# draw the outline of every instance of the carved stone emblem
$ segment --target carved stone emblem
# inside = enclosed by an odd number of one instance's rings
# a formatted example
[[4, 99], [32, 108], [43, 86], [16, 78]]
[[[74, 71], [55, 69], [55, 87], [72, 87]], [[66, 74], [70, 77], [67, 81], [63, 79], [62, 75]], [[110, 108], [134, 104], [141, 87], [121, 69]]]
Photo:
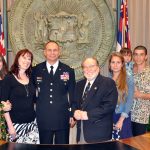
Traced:
[[60, 60], [75, 69], [76, 77], [76, 81], [83, 77], [82, 73], [81, 64], [82, 60], [87, 57], [94, 56], [99, 60], [100, 65], [104, 64], [113, 46], [115, 37], [115, 26], [113, 14], [110, 5], [107, 0], [15, 0], [14, 6], [12, 7], [9, 18], [9, 30], [10, 40], [12, 48], [15, 53], [19, 50], [24, 48], [28, 48], [33, 52], [34, 56], [34, 63], [36, 64], [44, 61], [43, 50], [43, 46], [47, 41], [52, 40], [57, 41], [61, 47], [61, 55]]

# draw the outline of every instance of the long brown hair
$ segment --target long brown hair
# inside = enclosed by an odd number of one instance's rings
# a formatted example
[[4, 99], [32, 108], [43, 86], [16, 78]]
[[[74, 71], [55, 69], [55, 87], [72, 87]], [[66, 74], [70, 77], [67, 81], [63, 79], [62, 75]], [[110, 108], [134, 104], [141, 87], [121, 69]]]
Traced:
[[18, 79], [19, 77], [19, 64], [18, 60], [22, 54], [23, 57], [25, 54], [29, 54], [31, 57], [31, 64], [27, 70], [25, 72], [28, 77], [30, 76], [32, 67], [33, 55], [31, 51], [27, 49], [23, 49], [19, 51], [18, 51], [15, 58], [14, 62], [10, 69], [10, 72], [17, 76]]
[[112, 53], [109, 59], [109, 64], [108, 68], [109, 66], [109, 71], [113, 77], [113, 71], [111, 70], [111, 66], [110, 66], [112, 58], [115, 57], [116, 57], [120, 58], [122, 63], [122, 67], [119, 75], [117, 81], [116, 79], [116, 83], [118, 90], [119, 96], [118, 100], [120, 103], [120, 100], [125, 100], [125, 93], [126, 95], [128, 91], [127, 80], [126, 81], [127, 77], [125, 63], [124, 58], [119, 52], [116, 52]]
[[0, 60], [2, 63], [2, 67], [0, 71], [0, 78], [3, 79], [4, 79], [5, 76], [8, 72], [8, 68], [5, 60], [3, 56], [0, 54]]

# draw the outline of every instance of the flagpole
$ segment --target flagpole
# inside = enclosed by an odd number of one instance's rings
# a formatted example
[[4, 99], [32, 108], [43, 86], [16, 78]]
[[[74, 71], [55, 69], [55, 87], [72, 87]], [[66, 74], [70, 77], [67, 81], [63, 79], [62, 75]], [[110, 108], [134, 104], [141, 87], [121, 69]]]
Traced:
[[122, 30], [123, 34], [123, 43], [122, 47], [126, 47], [125, 44], [125, 38], [126, 34], [125, 36], [126, 25], [125, 27], [126, 23], [126, 0], [124, 1], [123, 12], [123, 19], [124, 17], [123, 22], [123, 30], [122, 28], [123, 32]]
[[7, 19], [7, 0], [3, 0], [3, 14], [4, 28], [4, 42], [5, 40], [4, 44], [5, 42], [6, 54], [6, 60], [8, 65], [8, 32]]
[[117, 0], [117, 30], [118, 32], [119, 24], [120, 12], [121, 0]]

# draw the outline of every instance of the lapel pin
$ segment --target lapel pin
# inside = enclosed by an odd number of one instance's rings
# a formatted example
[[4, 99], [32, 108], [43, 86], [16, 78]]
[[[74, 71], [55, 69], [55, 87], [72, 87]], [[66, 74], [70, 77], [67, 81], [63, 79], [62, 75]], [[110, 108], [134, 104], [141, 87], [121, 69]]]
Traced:
[[97, 90], [97, 87], [94, 87], [94, 90]]

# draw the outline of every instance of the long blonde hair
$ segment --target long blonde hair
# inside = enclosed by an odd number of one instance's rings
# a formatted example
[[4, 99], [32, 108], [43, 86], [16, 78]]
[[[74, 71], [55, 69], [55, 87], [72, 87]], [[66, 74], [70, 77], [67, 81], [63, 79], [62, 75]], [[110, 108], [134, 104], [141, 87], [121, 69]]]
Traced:
[[125, 100], [125, 96], [128, 92], [127, 79], [126, 81], [127, 77], [125, 63], [124, 58], [119, 52], [115, 52], [111, 54], [109, 60], [109, 64], [108, 68], [109, 66], [109, 71], [113, 77], [113, 71], [111, 70], [111, 66], [110, 66], [112, 58], [115, 57], [116, 57], [120, 58], [122, 63], [122, 67], [119, 75], [116, 81], [115, 81], [117, 86], [118, 92], [118, 103], [121, 103], [119, 102], [123, 100], [124, 102]]

